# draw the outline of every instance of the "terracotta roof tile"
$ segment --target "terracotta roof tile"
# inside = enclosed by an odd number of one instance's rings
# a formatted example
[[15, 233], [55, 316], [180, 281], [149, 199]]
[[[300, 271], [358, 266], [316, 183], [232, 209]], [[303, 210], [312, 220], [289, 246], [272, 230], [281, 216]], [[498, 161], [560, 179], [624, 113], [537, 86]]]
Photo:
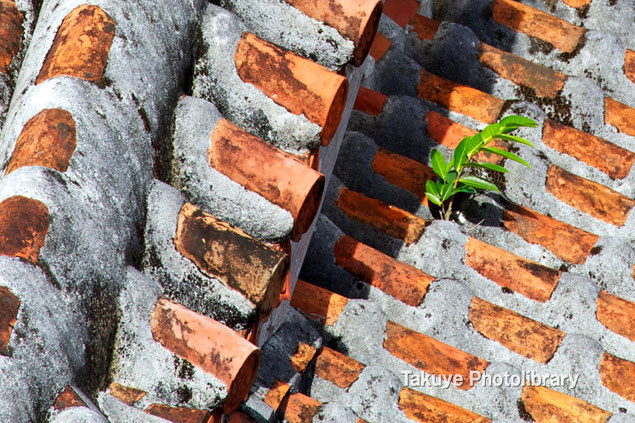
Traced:
[[378, 31], [371, 46], [369, 54], [376, 60], [374, 61], [379, 61], [383, 57], [393, 43], [388, 38], [379, 32]]
[[427, 423], [434, 423], [438, 422], [451, 423], [486, 423], [491, 421], [484, 417], [465, 409], [448, 402], [439, 399], [435, 397], [418, 392], [409, 388], [403, 388], [400, 393], [399, 403], [399, 407], [406, 415], [410, 419], [418, 422]]
[[562, 0], [564, 3], [571, 7], [578, 8], [586, 5], [590, 3], [592, 1], [590, 0]]
[[246, 396], [255, 378], [260, 359], [260, 350], [252, 344], [241, 337], [231, 329], [212, 319], [194, 312], [176, 303], [160, 297], [155, 306], [150, 322], [153, 338], [167, 349], [208, 373], [213, 375], [227, 386], [228, 395], [223, 405], [224, 412], [228, 413], [235, 410]]
[[463, 114], [485, 123], [493, 123], [497, 118], [502, 108], [504, 101], [498, 98], [479, 90], [460, 84], [454, 82], [421, 69], [418, 91], [419, 97], [439, 105], [451, 111]]
[[538, 38], [553, 45], [562, 52], [567, 53], [571, 52], [576, 48], [585, 32], [584, 28], [578, 27], [547, 13], [513, 0], [493, 0], [493, 17], [496, 22], [503, 24], [527, 35]]
[[40, 251], [44, 246], [49, 227], [49, 210], [42, 202], [21, 196], [13, 196], [0, 202], [0, 255], [12, 257], [20, 257], [33, 263], [37, 262]]
[[352, 218], [372, 226], [382, 231], [395, 238], [401, 239], [408, 243], [416, 243], [421, 236], [425, 229], [426, 223], [425, 219], [419, 217], [413, 214], [383, 202], [366, 196], [343, 187], [341, 190], [336, 203], [339, 208]]
[[60, 393], [55, 400], [54, 405], [54, 410], [63, 410], [72, 407], [87, 407], [87, 404], [85, 402], [71, 386], [66, 386]]
[[267, 393], [264, 398], [264, 402], [268, 405], [275, 411], [277, 411], [285, 397], [288, 393], [290, 389], [290, 385], [281, 381], [277, 380], [274, 385]]
[[427, 197], [425, 197], [425, 184], [428, 179], [436, 180], [436, 175], [431, 168], [417, 161], [401, 155], [378, 148], [372, 163], [372, 168], [373, 172], [382, 176], [390, 183], [411, 192], [420, 198], [427, 205]]
[[482, 42], [479, 42], [479, 59], [483, 65], [492, 70], [504, 78], [508, 79], [518, 85], [524, 86], [533, 89], [538, 96], [552, 98], [562, 89], [567, 78], [564, 74], [553, 70], [545, 66], [532, 62], [521, 57], [498, 49]]
[[578, 264], [584, 263], [598, 239], [599, 236], [544, 215], [528, 208], [517, 205], [513, 205], [504, 210], [503, 225], [510, 231], [516, 234], [528, 242], [541, 245], [549, 250], [556, 256], [571, 263]]
[[335, 260], [338, 265], [356, 277], [407, 304], [411, 306], [418, 306], [422, 300], [433, 277], [413, 267], [384, 254], [344, 234], [337, 242], [334, 249]]
[[321, 405], [321, 403], [301, 393], [296, 393], [289, 396], [282, 408], [284, 411], [283, 415], [284, 417], [284, 421], [288, 423], [310, 423]]
[[482, 373], [487, 367], [489, 363], [483, 359], [441, 342], [431, 337], [414, 331], [396, 323], [388, 321], [386, 329], [386, 337], [384, 341], [384, 346], [391, 354], [428, 373], [434, 375], [454, 376], [459, 375], [463, 378], [463, 383], [457, 388], [465, 390], [472, 388], [470, 384], [470, 372], [477, 372]]
[[47, 79], [59, 76], [70, 76], [93, 82], [99, 82], [103, 77], [107, 63], [110, 49], [115, 33], [115, 21], [98, 6], [88, 5], [80, 5], [67, 15], [59, 28], [36, 81], [37, 85]]
[[543, 132], [543, 141], [547, 146], [574, 157], [600, 170], [613, 179], [624, 179], [630, 172], [632, 165], [635, 160], [635, 154], [603, 139], [550, 120], [545, 120]]
[[474, 269], [483, 276], [506, 288], [510, 289], [536, 301], [545, 302], [549, 299], [559, 280], [561, 272], [524, 258], [471, 237], [466, 244], [466, 264]]
[[20, 41], [22, 36], [23, 30], [22, 26], [23, 16], [13, 0], [0, 0], [0, 21], [3, 23], [0, 27], [0, 73], [7, 73], [12, 60], [20, 48]]
[[306, 282], [302, 280], [298, 280], [291, 300], [291, 305], [301, 311], [308, 317], [312, 319], [317, 319], [328, 325], [331, 325], [336, 322], [348, 302], [347, 298]]
[[21, 302], [7, 287], [0, 286], [0, 352], [2, 352], [7, 346], [9, 344], [14, 325], [17, 320], [17, 317]]
[[610, 330], [627, 338], [635, 342], [635, 303], [626, 300], [611, 294], [605, 291], [601, 291], [598, 295], [596, 316], [599, 321]]
[[293, 367], [298, 373], [302, 374], [317, 352], [316, 348], [310, 345], [303, 342], [300, 342], [297, 347], [297, 351], [294, 355], [290, 357], [290, 361]]
[[540, 386], [526, 386], [523, 390], [521, 400], [525, 409], [535, 421], [537, 423], [605, 423], [612, 414], [586, 402], [574, 397]]
[[317, 356], [315, 368], [315, 375], [323, 379], [331, 382], [343, 389], [350, 387], [357, 379], [360, 373], [366, 366], [349, 357], [327, 347], [323, 347], [320, 351]]
[[413, 26], [413, 30], [417, 35], [419, 39], [424, 40], [424, 39], [433, 40], [435, 34], [438, 29], [440, 22], [419, 14], [415, 14], [413, 18], [410, 20], [409, 24]]
[[301, 163], [293, 156], [250, 134], [225, 119], [220, 119], [211, 135], [212, 141], [208, 150], [208, 161], [211, 166], [248, 189], [261, 195], [268, 200], [290, 212], [294, 219], [292, 238], [297, 241], [309, 228], [317, 213], [324, 188], [324, 175]]
[[321, 133], [322, 145], [328, 145], [339, 125], [346, 102], [348, 90], [348, 82], [346, 78], [311, 61], [261, 39], [250, 33], [244, 32], [236, 48], [234, 59], [238, 74], [242, 80], [255, 86], [275, 102], [295, 114], [300, 115], [304, 114], [308, 120], [319, 125], [323, 128]]
[[383, 13], [394, 21], [400, 26], [404, 28], [415, 14], [419, 7], [419, 3], [415, 0], [385, 0]]
[[363, 1], [340, 0], [325, 2], [318, 2], [310, 0], [285, 0], [300, 10], [308, 16], [335, 28], [343, 35], [355, 43], [354, 66], [360, 66], [367, 55], [377, 30], [383, 7], [381, 0]]
[[134, 405], [137, 402], [146, 395], [145, 391], [135, 388], [127, 386], [122, 385], [116, 382], [112, 382], [108, 388], [108, 393], [118, 399], [122, 402], [130, 406]]
[[635, 363], [628, 361], [604, 352], [599, 369], [600, 375], [603, 385], [620, 396], [632, 402], [635, 402]]
[[634, 205], [635, 201], [619, 193], [596, 182], [578, 176], [552, 164], [548, 171], [546, 185], [547, 191], [565, 203], [602, 221], [618, 226], [623, 226]]
[[628, 135], [635, 136], [635, 109], [632, 108], [609, 97], [605, 97], [605, 113], [604, 117], [605, 123], [616, 127], [620, 131]]
[[289, 267], [289, 260], [288, 256], [248, 236], [241, 231], [217, 219], [213, 215], [204, 212], [187, 202], [180, 211], [174, 242], [178, 251], [193, 262], [204, 272], [217, 277], [231, 287], [237, 290], [258, 307], [262, 314], [267, 314], [277, 304]]
[[513, 311], [474, 297], [471, 303], [469, 314], [469, 319], [476, 330], [483, 335], [499, 343], [518, 354], [541, 363], [547, 363], [553, 356], [565, 335], [562, 331], [528, 318]]
[[175, 423], [207, 423], [211, 417], [212, 413], [207, 410], [202, 410], [183, 407], [171, 407], [166, 405], [154, 403], [150, 405], [145, 411], [150, 414]]
[[68, 111], [60, 109], [45, 109], [33, 116], [25, 125], [17, 140], [9, 163], [6, 172], [8, 174], [23, 166], [40, 166], [52, 168], [62, 172], [66, 171], [76, 147], [76, 128], [74, 119]]
[[354, 109], [374, 116], [379, 115], [383, 110], [384, 105], [387, 99], [387, 96], [376, 91], [360, 86], [359, 91], [354, 104]]

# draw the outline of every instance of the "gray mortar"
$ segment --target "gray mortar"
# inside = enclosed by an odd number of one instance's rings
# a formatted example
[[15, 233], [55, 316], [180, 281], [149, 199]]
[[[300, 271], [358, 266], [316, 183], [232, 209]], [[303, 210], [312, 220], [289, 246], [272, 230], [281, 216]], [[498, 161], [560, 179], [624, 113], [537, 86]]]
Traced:
[[[291, 385], [291, 392], [296, 392], [299, 386], [301, 375], [296, 371], [287, 358], [297, 353], [300, 343], [307, 344], [317, 350], [322, 346], [322, 339], [319, 333], [307, 319], [294, 309], [290, 308], [287, 313], [285, 322], [262, 347], [262, 358], [254, 386], [257, 390], [262, 388], [271, 389], [278, 380]], [[264, 399], [257, 395], [257, 399]]]
[[50, 420], [51, 423], [109, 423], [107, 419], [101, 414], [86, 407], [72, 407], [62, 411]]
[[9, 289], [21, 302], [9, 344], [4, 354], [0, 356], [0, 397], [12, 401], [0, 401], [0, 421], [16, 423], [38, 421], [43, 420], [50, 405], [60, 391], [74, 380], [76, 372], [85, 365], [84, 348], [88, 335], [84, 318], [74, 302], [64, 297], [61, 292], [50, 283], [41, 269], [21, 259], [2, 256], [0, 260], [0, 285]]
[[176, 249], [174, 242], [179, 212], [186, 201], [177, 190], [161, 182], [155, 180], [148, 198], [147, 225], [145, 231], [146, 247], [142, 265], [144, 272], [157, 281], [162, 286], [165, 296], [197, 312], [210, 317], [236, 330], [243, 330], [256, 321], [256, 307], [239, 292], [229, 287], [216, 278], [204, 273], [190, 260], [185, 257]]
[[122, 402], [118, 399], [106, 393], [102, 392], [98, 396], [97, 400], [101, 408], [111, 423], [168, 423], [169, 421], [149, 414], [143, 411], [127, 405]]
[[220, 5], [237, 15], [246, 26], [257, 36], [312, 60], [332, 70], [338, 70], [352, 60], [355, 48], [354, 43], [340, 34], [336, 29], [309, 17], [299, 10], [284, 1], [276, 0], [266, 0], [255, 2], [248, 0], [221, 0]]
[[399, 399], [399, 395], [403, 385], [400, 379], [394, 374], [383, 368], [374, 365], [370, 365], [363, 369], [356, 381], [349, 387], [349, 400], [352, 408], [360, 417], [369, 421], [378, 422], [405, 422], [409, 421], [398, 407]]
[[187, 96], [179, 102], [175, 112], [173, 140], [174, 150], [172, 183], [181, 190], [188, 200], [197, 206], [258, 239], [271, 240], [278, 240], [289, 237], [295, 221], [289, 212], [271, 203], [260, 195], [245, 188], [210, 166], [207, 160], [207, 151], [211, 144], [211, 134], [222, 116], [213, 104], [205, 100]]
[[219, 7], [208, 4], [202, 16], [199, 31], [200, 43], [194, 72], [193, 95], [214, 102], [222, 113], [230, 120], [248, 131], [285, 150], [299, 153], [317, 148], [320, 144], [320, 135], [322, 128], [318, 125], [309, 121], [304, 115], [296, 115], [276, 103], [253, 85], [242, 81], [237, 72], [233, 56], [241, 36], [247, 29], [236, 16]]
[[263, 398], [266, 393], [262, 391], [254, 393], [253, 388], [249, 396], [245, 402], [240, 405], [239, 410], [246, 414], [256, 421], [256, 423], [272, 423], [277, 422], [275, 411], [267, 404], [263, 400], [258, 398]]
[[349, 408], [337, 403], [331, 403], [327, 404], [323, 404], [314, 416], [312, 420], [313, 423], [356, 423], [358, 419], [357, 415]]
[[[198, 409], [215, 409], [225, 400], [228, 392], [226, 385], [209, 373], [189, 364], [154, 340], [150, 324], [150, 317], [162, 290], [158, 284], [132, 268], [128, 268], [124, 288], [119, 299], [120, 323], [116, 339], [116, 345], [112, 368], [113, 380], [120, 384], [145, 391], [146, 395], [135, 404], [135, 408], [144, 409], [152, 403], [166, 404], [173, 407], [182, 406]], [[105, 398], [101, 395], [100, 402]]]

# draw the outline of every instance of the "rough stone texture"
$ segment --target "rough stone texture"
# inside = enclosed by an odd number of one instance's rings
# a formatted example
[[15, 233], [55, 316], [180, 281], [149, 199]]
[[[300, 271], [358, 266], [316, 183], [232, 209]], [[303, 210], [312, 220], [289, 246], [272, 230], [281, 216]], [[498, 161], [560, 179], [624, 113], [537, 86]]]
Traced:
[[50, 420], [51, 423], [109, 423], [107, 419], [101, 414], [86, 407], [74, 407], [63, 411]]
[[241, 37], [246, 28], [234, 15], [210, 3], [204, 11], [201, 22], [201, 35], [202, 43], [199, 47], [199, 52], [194, 72], [193, 95], [214, 102], [225, 117], [242, 127], [249, 132], [266, 140], [279, 147], [288, 151], [301, 152], [314, 149], [321, 144], [320, 134], [323, 129], [318, 125], [309, 121], [305, 116], [295, 115], [276, 103], [253, 85], [244, 83], [238, 75], [234, 61], [234, 54]]
[[197, 312], [210, 317], [236, 330], [242, 330], [251, 326], [256, 318], [256, 307], [239, 292], [229, 287], [218, 279], [202, 272], [197, 266], [178, 251], [174, 243], [179, 212], [186, 201], [177, 190], [156, 180], [148, 197], [147, 223], [145, 232], [146, 248], [143, 260], [143, 268], [146, 273], [158, 282], [167, 297]]
[[153, 416], [141, 410], [128, 406], [109, 394], [101, 392], [98, 397], [97, 401], [100, 408], [111, 423], [116, 422], [123, 421], [131, 423], [169, 423], [169, 421], [158, 417]]
[[322, 405], [313, 418], [312, 422], [317, 423], [358, 423], [359, 421], [357, 415], [349, 408], [337, 403], [330, 403]]

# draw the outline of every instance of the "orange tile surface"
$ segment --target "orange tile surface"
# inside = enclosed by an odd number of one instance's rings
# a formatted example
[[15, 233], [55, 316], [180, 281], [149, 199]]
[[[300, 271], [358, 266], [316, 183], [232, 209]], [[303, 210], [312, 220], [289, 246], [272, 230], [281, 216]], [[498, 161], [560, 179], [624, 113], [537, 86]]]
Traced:
[[425, 184], [428, 179], [436, 180], [436, 175], [431, 168], [417, 161], [401, 155], [378, 148], [372, 163], [372, 168], [373, 172], [382, 176], [390, 183], [411, 192], [423, 200], [427, 204], [427, 199], [425, 196]]
[[596, 316], [599, 321], [610, 330], [635, 342], [635, 303], [628, 301], [605, 291], [601, 291], [598, 295]]
[[49, 212], [47, 207], [39, 201], [21, 196], [12, 196], [0, 202], [0, 255], [12, 257], [20, 257], [33, 263], [37, 262], [40, 251], [44, 246], [49, 227]]
[[269, 406], [275, 411], [277, 411], [281, 404], [284, 398], [290, 390], [290, 385], [277, 380], [273, 387], [269, 390], [265, 396], [264, 401]]
[[513, 54], [498, 49], [482, 42], [479, 42], [479, 59], [483, 65], [505, 78], [510, 80], [516, 84], [531, 88], [538, 96], [552, 98], [562, 89], [567, 78], [564, 74], [553, 70], [545, 66], [530, 61]]
[[439, 105], [451, 111], [463, 114], [485, 123], [493, 123], [497, 118], [502, 108], [504, 101], [501, 99], [468, 86], [462, 85], [428, 72], [422, 69], [418, 86], [418, 93], [419, 97]]
[[444, 401], [432, 396], [424, 394], [408, 388], [403, 388], [400, 393], [399, 403], [399, 407], [409, 419], [423, 423], [435, 423], [439, 422], [448, 423], [487, 423], [491, 420], [448, 402]]
[[603, 385], [612, 391], [631, 402], [635, 402], [635, 363], [604, 352], [599, 368], [600, 376]]
[[375, 199], [366, 196], [343, 187], [341, 190], [336, 203], [339, 208], [350, 217], [374, 227], [379, 230], [384, 232], [392, 237], [404, 240], [407, 243], [416, 243], [421, 236], [425, 229], [426, 223], [425, 219], [419, 217], [411, 213]]
[[40, 83], [47, 79], [59, 76], [70, 76], [93, 82], [98, 82], [103, 78], [115, 32], [115, 21], [105, 12], [97, 6], [89, 5], [80, 5], [66, 16], [57, 32], [56, 36], [44, 62], [43, 66], [37, 78], [36, 83]]
[[17, 317], [21, 302], [7, 287], [0, 286], [0, 353], [6, 348], [9, 343], [15, 322], [17, 321]]
[[371, 46], [369, 54], [376, 60], [374, 61], [379, 61], [383, 57], [393, 43], [388, 38], [379, 32], [378, 31]]
[[349, 300], [347, 298], [324, 289], [308, 283], [302, 280], [298, 280], [291, 301], [291, 305], [300, 310], [311, 319], [317, 319], [328, 325], [335, 323]]
[[3, 25], [0, 25], [0, 73], [7, 73], [12, 60], [19, 50], [20, 46], [20, 40], [22, 36], [23, 30], [22, 26], [23, 16], [13, 0], [0, 0], [0, 21]]
[[620, 147], [601, 138], [592, 135], [550, 120], [545, 120], [543, 132], [543, 142], [549, 147], [576, 158], [600, 170], [613, 179], [624, 179], [630, 172], [632, 165], [635, 160], [635, 153]]
[[66, 386], [58, 396], [54, 403], [54, 410], [63, 410], [72, 407], [87, 407], [86, 403], [80, 397], [71, 386]]
[[358, 378], [360, 373], [366, 366], [349, 357], [327, 347], [323, 347], [318, 354], [315, 367], [315, 375], [323, 379], [331, 382], [343, 389], [350, 387]]
[[435, 34], [438, 29], [440, 22], [436, 21], [425, 16], [419, 14], [415, 14], [415, 16], [410, 20], [409, 24], [413, 26], [413, 31], [417, 34], [418, 38], [422, 40], [426, 39], [429, 40], [433, 40]]
[[600, 236], [585, 231], [522, 206], [513, 205], [504, 210], [503, 226], [528, 242], [541, 245], [563, 260], [576, 264], [581, 264], [585, 262], [592, 249]]
[[585, 31], [583, 28], [574, 25], [547, 13], [513, 0], [493, 0], [493, 17], [496, 22], [508, 26], [515, 30], [549, 43], [553, 45], [562, 52], [569, 53], [573, 51], [578, 45]]
[[410, 306], [416, 306], [420, 304], [433, 277], [413, 267], [384, 254], [344, 234], [337, 242], [334, 249], [336, 263], [345, 270], [368, 284], [377, 288]]
[[384, 105], [387, 99], [387, 96], [376, 91], [360, 86], [358, 94], [354, 105], [354, 109], [374, 116], [379, 115], [383, 110]]
[[302, 342], [298, 344], [296, 351], [289, 359], [291, 364], [296, 371], [301, 374], [305, 371], [308, 365], [311, 361], [317, 352], [316, 348], [308, 344]]
[[298, 115], [304, 114], [308, 120], [322, 127], [322, 145], [327, 145], [337, 130], [345, 107], [348, 90], [348, 79], [313, 62], [261, 39], [250, 33], [244, 32], [237, 46], [234, 57], [237, 73], [243, 81], [254, 85], [277, 104]]
[[525, 409], [535, 421], [537, 423], [605, 423], [612, 414], [595, 406], [579, 399], [541, 386], [526, 386], [523, 390], [521, 400]]
[[208, 423], [212, 413], [206, 410], [193, 409], [185, 407], [172, 407], [165, 405], [156, 403], [151, 405], [144, 411], [147, 413], [175, 423]]
[[474, 269], [483, 276], [505, 288], [510, 289], [536, 301], [545, 302], [549, 299], [559, 280], [561, 272], [524, 258], [471, 237], [466, 244], [466, 264]]
[[605, 123], [616, 127], [620, 131], [628, 135], [635, 137], [635, 109], [632, 108], [609, 97], [605, 97], [605, 113], [604, 117]]
[[475, 330], [484, 336], [497, 342], [520, 355], [543, 364], [548, 362], [553, 356], [565, 335], [562, 331], [528, 318], [513, 311], [474, 297], [471, 303], [469, 314], [469, 318]]
[[383, 13], [394, 21], [400, 26], [404, 28], [416, 13], [419, 7], [419, 3], [415, 0], [385, 0]]
[[624, 68], [626, 77], [635, 83], [635, 51], [626, 48], [624, 63]]
[[464, 390], [470, 389], [470, 372], [475, 371], [481, 373], [486, 369], [489, 363], [482, 359], [423, 334], [416, 332], [396, 323], [387, 321], [386, 334], [384, 346], [391, 354], [428, 373], [434, 375], [454, 376], [459, 375], [463, 378], [463, 382], [458, 388]]
[[289, 396], [288, 399], [284, 405], [284, 421], [287, 423], [311, 423], [313, 418], [321, 405], [321, 403], [301, 393], [296, 393]]
[[565, 203], [602, 221], [618, 226], [623, 226], [634, 205], [635, 201], [619, 193], [600, 184], [573, 174], [552, 164], [548, 171], [546, 186], [547, 191]]
[[112, 382], [108, 388], [108, 393], [118, 399], [122, 402], [130, 406], [134, 405], [137, 402], [146, 395], [145, 391], [135, 388], [127, 386], [122, 385], [116, 382]]

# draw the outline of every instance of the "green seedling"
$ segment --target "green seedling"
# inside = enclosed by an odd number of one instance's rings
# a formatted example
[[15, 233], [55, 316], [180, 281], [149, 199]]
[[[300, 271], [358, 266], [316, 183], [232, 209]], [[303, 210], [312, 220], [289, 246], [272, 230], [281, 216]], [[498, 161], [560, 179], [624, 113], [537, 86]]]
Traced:
[[499, 165], [485, 162], [477, 162], [474, 157], [481, 152], [489, 152], [520, 163], [530, 168], [527, 162], [515, 154], [498, 148], [486, 146], [494, 139], [498, 139], [508, 142], [516, 142], [535, 147], [525, 139], [509, 134], [520, 127], [537, 127], [537, 122], [525, 117], [513, 115], [504, 118], [498, 123], [491, 124], [475, 135], [463, 139], [455, 149], [453, 158], [448, 163], [437, 149], [431, 152], [431, 162], [433, 170], [438, 176], [437, 181], [427, 180], [426, 185], [426, 197], [433, 203], [441, 207], [442, 219], [449, 220], [452, 210], [454, 196], [462, 192], [473, 194], [479, 189], [501, 192], [494, 183], [478, 176], [465, 174], [466, 169], [473, 168], [481, 168], [503, 173], [509, 173], [507, 169]]

